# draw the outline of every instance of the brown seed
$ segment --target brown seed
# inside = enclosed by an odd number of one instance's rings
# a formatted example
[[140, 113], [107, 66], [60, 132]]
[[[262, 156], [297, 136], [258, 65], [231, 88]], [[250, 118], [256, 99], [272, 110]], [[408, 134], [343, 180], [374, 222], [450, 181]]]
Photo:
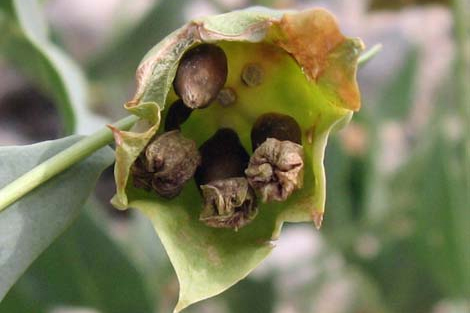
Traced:
[[235, 91], [232, 88], [229, 87], [221, 89], [217, 97], [217, 101], [224, 107], [226, 107], [231, 105], [235, 103], [237, 99], [237, 95]]
[[133, 180], [133, 185], [137, 188], [143, 189], [149, 191], [152, 189], [152, 181], [153, 173], [148, 172], [146, 169], [145, 153], [141, 153], [139, 156], [131, 166], [131, 172]]
[[184, 103], [191, 108], [203, 108], [209, 105], [216, 97], [226, 82], [228, 69], [226, 56], [223, 50], [218, 46], [211, 44], [201, 44], [190, 50], [185, 53], [180, 61], [173, 84], [176, 94], [181, 97]]
[[203, 194], [204, 202], [203, 210], [200, 215], [200, 220], [209, 226], [217, 228], [231, 228], [237, 230], [246, 225], [254, 219], [258, 213], [255, 193], [244, 177], [236, 177], [213, 181], [207, 184], [200, 186]]
[[258, 118], [253, 127], [251, 133], [252, 145], [254, 152], [250, 159], [249, 165], [245, 172], [248, 181], [253, 188], [260, 193], [263, 202], [278, 201], [284, 201], [297, 189], [301, 188], [303, 184], [304, 153], [301, 144], [301, 131], [299, 125], [292, 117], [276, 113], [267, 113]]
[[182, 100], [177, 100], [169, 107], [167, 115], [166, 114], [164, 129], [165, 131], [178, 130], [180, 129], [180, 125], [184, 123], [189, 117], [193, 110], [185, 105]]
[[301, 135], [302, 135], [300, 127], [296, 120], [292, 117], [287, 115], [276, 113], [267, 113], [260, 116], [255, 122], [252, 128], [251, 134], [252, 148], [255, 149], [269, 138], [275, 138], [282, 141], [288, 140], [301, 145]]
[[254, 87], [260, 85], [262, 82], [264, 77], [264, 73], [263, 69], [260, 64], [254, 63], [250, 63], [246, 65], [245, 65], [242, 71], [241, 77], [243, 82], [249, 87]]
[[281, 141], [273, 138], [269, 138], [257, 148], [252, 156], [248, 167], [245, 172], [248, 181], [253, 188], [260, 193], [263, 202], [278, 201], [284, 201], [296, 190], [302, 187], [303, 183], [304, 154], [302, 146], [290, 141]]
[[173, 130], [162, 134], [156, 137], [146, 148], [133, 165], [131, 169], [135, 187], [142, 188], [148, 190], [152, 189], [161, 196], [167, 198], [172, 198], [180, 193], [184, 185], [194, 174], [197, 167], [200, 163], [200, 156], [194, 141], [184, 137], [178, 130]]
[[200, 147], [201, 160], [201, 164], [197, 169], [195, 176], [196, 184], [202, 185], [215, 180], [223, 179], [233, 177], [239, 177], [244, 176], [244, 171], [248, 164], [250, 157], [242, 145], [236, 132], [228, 128], [220, 129]]
[[255, 194], [244, 176], [244, 171], [248, 163], [249, 157], [247, 153], [241, 144], [237, 134], [231, 129], [224, 128], [219, 130], [199, 148], [202, 157], [202, 161], [196, 172], [195, 178], [197, 183], [200, 187], [204, 200], [203, 210], [199, 219], [209, 226], [220, 228], [232, 228], [237, 229], [243, 227], [255, 217], [257, 213], [257, 206]]

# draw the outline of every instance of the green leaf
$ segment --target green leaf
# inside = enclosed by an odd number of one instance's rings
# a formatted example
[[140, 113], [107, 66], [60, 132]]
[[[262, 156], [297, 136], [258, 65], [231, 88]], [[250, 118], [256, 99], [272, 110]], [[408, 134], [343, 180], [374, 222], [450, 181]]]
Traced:
[[192, 303], [215, 295], [226, 289], [245, 276], [267, 256], [274, 246], [269, 243], [275, 224], [275, 216], [266, 211], [260, 212], [260, 216], [252, 223], [239, 231], [209, 228], [199, 221], [200, 206], [194, 204], [194, 199], [200, 199], [196, 187], [192, 184], [191, 188], [187, 188], [179, 198], [171, 201], [162, 201], [156, 202], [154, 198], [150, 198], [146, 195], [142, 195], [142, 200], [131, 201], [130, 205], [139, 209], [150, 218], [164, 246], [177, 273], [180, 284], [180, 294], [177, 311], [186, 307]]
[[142, 275], [136, 269], [129, 259], [95, 222], [90, 217], [88, 213], [83, 211], [72, 227], [68, 230], [39, 257], [12, 289], [0, 305], [0, 312], [49, 312], [50, 308], [56, 306], [78, 306], [95, 308], [103, 312], [125, 313], [130, 312], [152, 312], [153, 305], [145, 288]]
[[404, 0], [395, 1], [379, 0], [371, 0], [368, 5], [368, 9], [372, 11], [391, 10], [398, 10], [403, 9], [407, 7], [414, 6], [425, 6], [434, 5], [438, 4], [444, 6], [450, 6], [451, 2], [450, 0], [408, 0], [404, 1]]
[[413, 97], [416, 86], [416, 76], [418, 68], [418, 53], [417, 49], [412, 49], [407, 54], [403, 64], [397, 72], [390, 83], [382, 93], [382, 96], [379, 102], [380, 108], [378, 108], [379, 119], [389, 119], [404, 120], [408, 114], [413, 105]]
[[275, 312], [276, 300], [276, 295], [275, 280], [270, 277], [256, 280], [252, 279], [247, 279], [243, 280], [228, 292], [224, 294], [229, 308], [230, 308], [229, 312], [237, 313], [238, 312], [261, 312], [268, 313]]
[[[77, 215], [91, 191], [101, 171], [113, 162], [112, 150], [107, 146], [83, 161], [45, 183], [0, 213], [0, 278], [0, 300], [4, 297], [6, 293], [15, 282], [43, 250], [47, 248], [56, 237], [67, 228]], [[0, 188], [6, 185], [35, 166], [78, 141], [81, 137], [75, 136], [27, 146], [0, 147]]]
[[[333, 17], [325, 10], [310, 10], [296, 13], [256, 8], [252, 10], [238, 11], [193, 21], [172, 33], [147, 53], [137, 71], [138, 86], [135, 96], [124, 107], [142, 119], [141, 132], [126, 132], [115, 130], [117, 164], [115, 170], [117, 193], [113, 200], [115, 206], [122, 209], [129, 207], [137, 208], [150, 218], [169, 256], [180, 282], [180, 296], [175, 311], [179, 311], [192, 303], [220, 293], [244, 277], [269, 254], [284, 222], [314, 221], [319, 228], [324, 211], [325, 197], [325, 175], [323, 165], [324, 150], [329, 133], [336, 125], [345, 124], [360, 105], [360, 97], [355, 77], [358, 57], [363, 47], [359, 39], [346, 38], [341, 34]], [[292, 116], [300, 125], [305, 156], [304, 186], [283, 203], [259, 204], [259, 215], [252, 223], [238, 231], [210, 228], [199, 221], [202, 201], [195, 183], [187, 184], [179, 196], [171, 200], [165, 200], [151, 193], [136, 189], [129, 182], [129, 173], [131, 165], [160, 127], [160, 115], [165, 116], [165, 108], [176, 99], [172, 84], [179, 60], [185, 51], [200, 42], [215, 42], [224, 50], [228, 60], [228, 75], [226, 85], [237, 92], [237, 101], [225, 108], [216, 101], [205, 110], [195, 110], [188, 121], [181, 126], [183, 135], [194, 140], [199, 146], [222, 127], [229, 127], [237, 132], [245, 149], [251, 152], [250, 131], [257, 117], [264, 113], [275, 112]], [[243, 84], [240, 77], [244, 65], [255, 62], [263, 68], [263, 82], [252, 89]]]
[[372, 260], [356, 259], [355, 262], [360, 262], [363, 270], [368, 273], [372, 280], [380, 286], [380, 291], [382, 295], [382, 303], [388, 306], [392, 312], [427, 312], [431, 311], [433, 306], [442, 296], [429, 271], [423, 264], [416, 253], [416, 242], [406, 239], [391, 243], [383, 243], [379, 255]]
[[470, 226], [470, 216], [468, 212], [468, 203], [464, 200], [470, 190], [465, 190], [464, 176], [458, 155], [465, 155], [462, 147], [443, 138], [442, 134], [438, 134], [432, 145], [423, 158], [419, 158], [421, 164], [408, 181], [413, 183], [414, 189], [410, 186], [408, 187], [416, 193], [413, 215], [416, 220], [416, 241], [415, 246], [422, 258], [422, 263], [428, 265], [433, 277], [450, 297], [465, 299], [470, 298], [470, 249], [468, 245], [468, 238]]
[[41, 5], [35, 0], [30, 1], [18, 0], [8, 0], [3, 2], [0, 13], [3, 14], [3, 26], [0, 50], [5, 56], [19, 67], [39, 85], [53, 96], [62, 117], [66, 135], [76, 132], [83, 134], [89, 133], [104, 124], [104, 120], [90, 113], [87, 107], [88, 98], [86, 81], [79, 67], [57, 46], [50, 40], [47, 25], [43, 15]]

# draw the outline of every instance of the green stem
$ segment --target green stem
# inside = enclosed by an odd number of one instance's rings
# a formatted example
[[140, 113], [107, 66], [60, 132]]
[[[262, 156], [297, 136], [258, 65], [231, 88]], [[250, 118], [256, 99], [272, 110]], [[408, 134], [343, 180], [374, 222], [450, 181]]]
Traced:
[[[470, 43], [468, 15], [467, 13], [470, 8], [468, 1], [458, 0], [454, 0], [453, 6], [454, 24], [456, 40], [456, 64], [456, 89], [457, 101], [462, 112], [464, 129], [465, 151], [464, 164], [466, 176], [465, 178], [466, 182], [467, 192], [470, 191], [470, 90], [468, 87], [470, 84]], [[466, 197], [470, 196], [468, 193]]]
[[378, 54], [382, 49], [382, 44], [375, 44], [374, 46], [360, 56], [358, 60], [358, 65], [362, 67]]
[[470, 1], [466, 0], [453, 0], [454, 29], [456, 42], [456, 77], [455, 92], [457, 101], [461, 111], [463, 130], [464, 130], [463, 147], [464, 151], [462, 163], [463, 183], [463, 195], [462, 200], [458, 202], [459, 206], [452, 211], [453, 217], [452, 232], [456, 235], [458, 245], [459, 243], [458, 260], [461, 264], [456, 264], [462, 274], [460, 279], [462, 283], [460, 287], [462, 299], [470, 297], [470, 268], [469, 264], [470, 256], [470, 247], [467, 242], [468, 240], [468, 227], [470, 220], [468, 213], [468, 206], [470, 202], [470, 90], [468, 86], [470, 85], [470, 23], [468, 19], [468, 13], [470, 9]]
[[[30, 170], [0, 190], [0, 212], [25, 195], [51, 178], [95, 152], [97, 150], [112, 142], [113, 138], [111, 130], [107, 128], [104, 128], [81, 140]], [[138, 118], [134, 116], [128, 116], [115, 123], [114, 127], [125, 130], [130, 128], [136, 122]]]

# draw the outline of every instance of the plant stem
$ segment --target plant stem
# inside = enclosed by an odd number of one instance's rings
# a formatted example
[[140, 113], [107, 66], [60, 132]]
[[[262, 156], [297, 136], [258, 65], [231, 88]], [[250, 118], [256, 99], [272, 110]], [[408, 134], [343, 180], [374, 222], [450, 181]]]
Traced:
[[451, 230], [455, 237], [459, 249], [457, 254], [459, 264], [454, 264], [460, 268], [461, 276], [460, 296], [464, 299], [469, 297], [470, 293], [470, 268], [469, 264], [470, 256], [470, 247], [468, 244], [468, 228], [470, 220], [468, 213], [468, 206], [470, 202], [470, 88], [470, 23], [468, 20], [468, 13], [470, 9], [470, 0], [453, 0], [454, 29], [456, 44], [455, 92], [458, 105], [461, 111], [463, 131], [463, 158], [461, 163], [463, 176], [462, 185], [462, 190], [463, 196], [458, 206], [452, 212], [452, 226]]
[[361, 67], [365, 65], [367, 63], [379, 53], [382, 49], [382, 44], [375, 44], [374, 46], [365, 52], [359, 57], [358, 61], [358, 65]]
[[[51, 178], [90, 155], [101, 148], [112, 142], [113, 138], [112, 132], [108, 128], [104, 128], [87, 137], [86, 137], [42, 163], [38, 165], [9, 184], [0, 190], [0, 212], [25, 195]], [[113, 125], [117, 128], [127, 130], [136, 122], [138, 118], [134, 116], [129, 116], [120, 120]]]

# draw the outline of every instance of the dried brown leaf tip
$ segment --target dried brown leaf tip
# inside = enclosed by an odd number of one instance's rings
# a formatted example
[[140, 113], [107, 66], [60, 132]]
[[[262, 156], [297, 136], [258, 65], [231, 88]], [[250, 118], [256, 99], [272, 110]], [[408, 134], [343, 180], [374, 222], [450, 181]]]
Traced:
[[183, 136], [178, 129], [161, 134], [155, 137], [136, 160], [131, 169], [133, 177], [133, 182], [135, 187], [154, 191], [161, 196], [167, 198], [172, 198], [178, 195], [181, 191], [186, 181], [192, 178], [198, 165], [200, 164], [200, 156], [194, 141]]
[[268, 113], [259, 117], [253, 126], [251, 134], [253, 148], [255, 149], [245, 173], [250, 184], [254, 189], [260, 193], [263, 202], [278, 201], [284, 201], [297, 189], [301, 188], [303, 184], [304, 155], [301, 143], [301, 131], [299, 126], [295, 120], [290, 116], [274, 113]]
[[249, 156], [241, 144], [238, 136], [232, 129], [224, 128], [219, 130], [200, 147], [202, 159], [201, 166], [198, 167], [195, 177], [197, 184], [200, 186], [203, 197], [203, 210], [200, 216], [200, 220], [210, 226], [220, 228], [232, 228], [237, 229], [244, 226], [254, 219], [257, 213], [257, 207], [255, 194], [244, 176], [244, 171], [248, 163]]
[[218, 46], [211, 44], [201, 44], [185, 53], [180, 61], [173, 84], [176, 93], [189, 108], [203, 108], [209, 105], [215, 99], [226, 82], [228, 70], [227, 59], [224, 51]]

